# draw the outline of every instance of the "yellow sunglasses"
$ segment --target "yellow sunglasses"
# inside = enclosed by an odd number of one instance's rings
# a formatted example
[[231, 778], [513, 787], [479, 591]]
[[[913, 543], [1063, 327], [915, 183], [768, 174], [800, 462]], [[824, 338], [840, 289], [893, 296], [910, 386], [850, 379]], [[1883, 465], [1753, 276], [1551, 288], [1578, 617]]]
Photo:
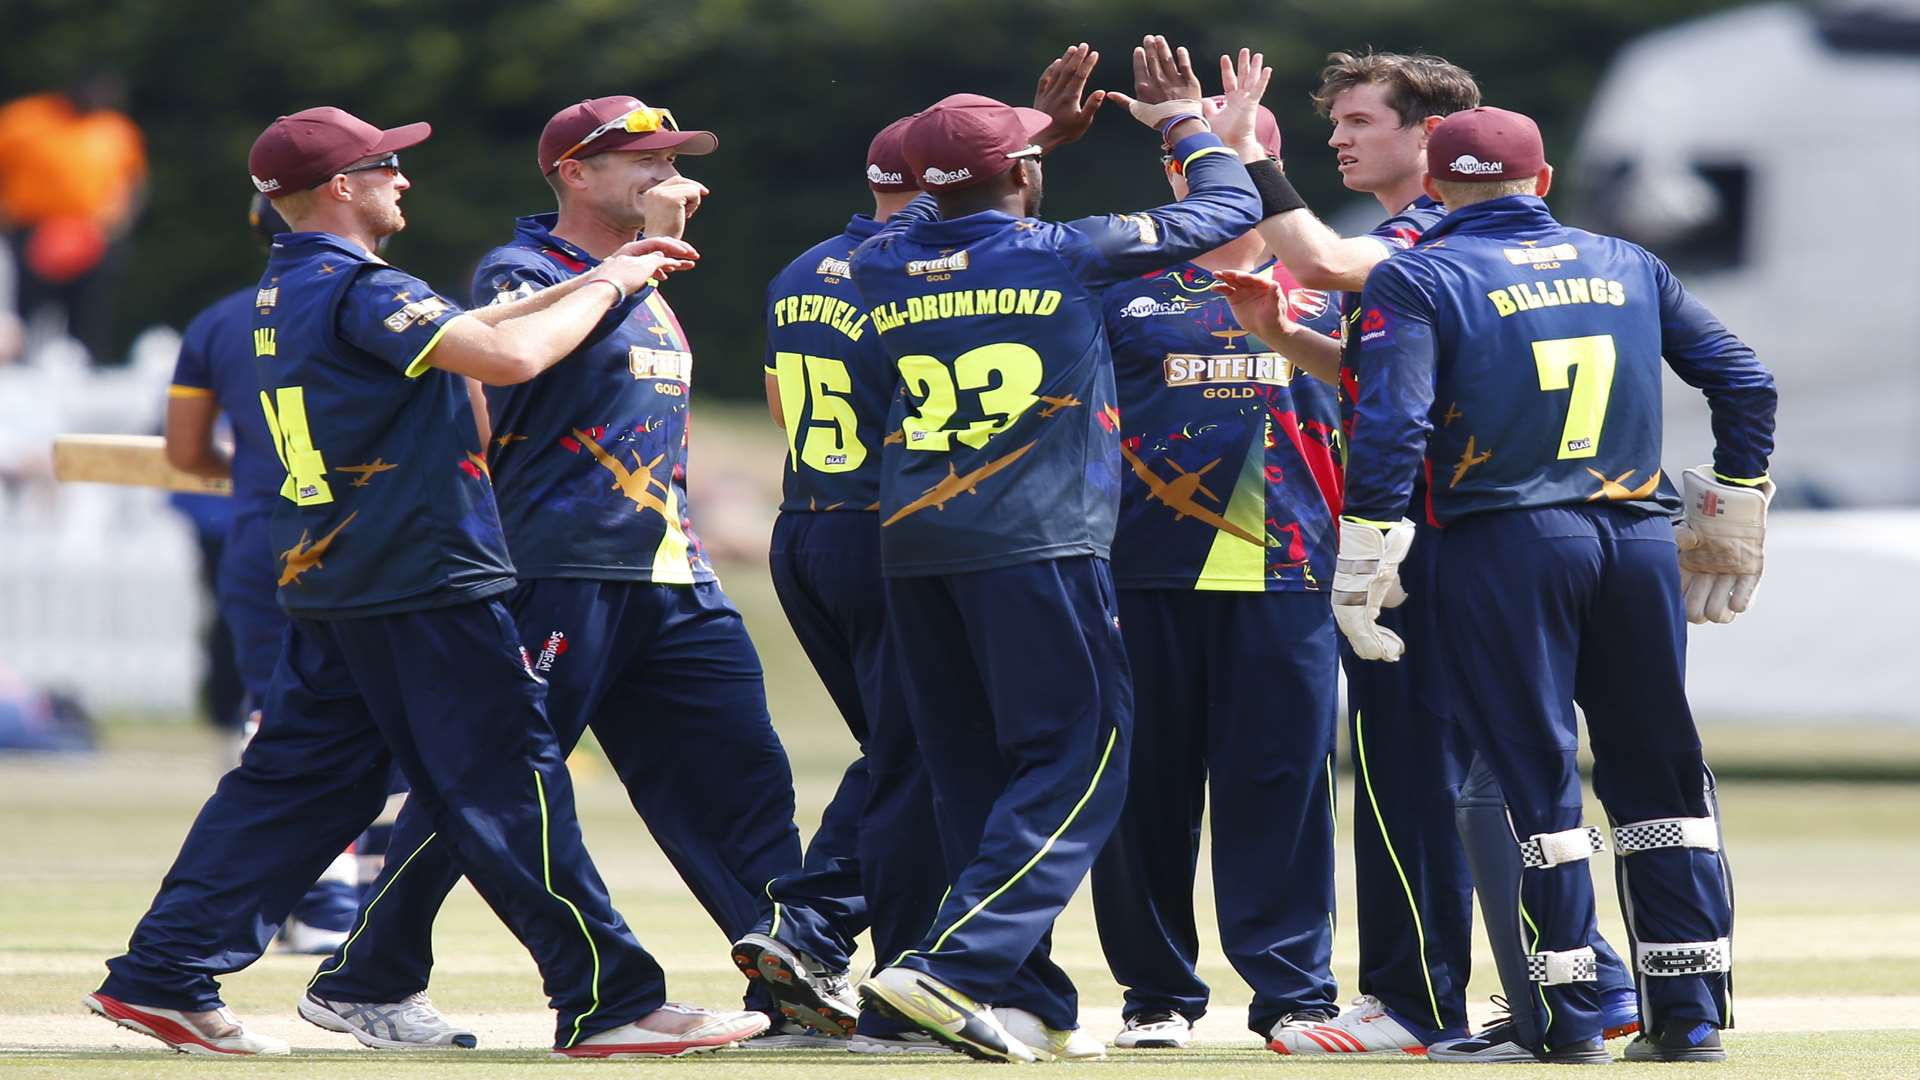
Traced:
[[553, 161], [553, 168], [568, 159], [597, 139], [614, 131], [642, 134], [661, 130], [680, 131], [672, 112], [667, 109], [656, 109], [640, 104], [633, 109], [597, 127]]

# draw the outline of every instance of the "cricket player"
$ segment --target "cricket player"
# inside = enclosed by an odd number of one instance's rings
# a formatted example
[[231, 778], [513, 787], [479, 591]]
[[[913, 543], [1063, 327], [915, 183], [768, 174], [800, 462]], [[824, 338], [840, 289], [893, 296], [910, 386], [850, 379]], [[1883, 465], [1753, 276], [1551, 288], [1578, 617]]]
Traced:
[[[1605, 1011], [1597, 987], [1594, 902], [1586, 860], [1606, 843], [1602, 829], [1582, 824], [1574, 703], [1584, 710], [1595, 756], [1595, 789], [1608, 815], [1639, 986], [1643, 1032], [1627, 1049], [1629, 1060], [1722, 1060], [1719, 1030], [1730, 1025], [1731, 898], [1712, 787], [1684, 692], [1685, 617], [1729, 618], [1746, 607], [1759, 576], [1776, 394], [1770, 374], [1652, 255], [1630, 243], [1561, 226], [1542, 203], [1551, 181], [1537, 127], [1524, 115], [1480, 107], [1447, 117], [1428, 136], [1426, 192], [1452, 209], [1411, 249], [1376, 267], [1365, 285], [1352, 355], [1358, 386], [1334, 605], [1337, 619], [1362, 662], [1396, 661], [1411, 647], [1374, 619], [1410, 544], [1436, 543], [1437, 635], [1425, 642], [1458, 671], [1459, 721], [1505, 795], [1509, 835], [1523, 862], [1516, 919], [1487, 904], [1488, 933], [1496, 952], [1521, 953], [1525, 963], [1501, 968], [1508, 999], [1537, 1003], [1536, 1031], [1505, 1026], [1429, 1048], [1433, 1060], [1605, 1061]], [[1680, 508], [1661, 482], [1660, 357], [1709, 398], [1717, 441], [1714, 463], [1684, 473], [1686, 551], [1676, 560], [1670, 513]], [[1463, 461], [1459, 472], [1428, 487], [1435, 529], [1419, 539], [1403, 515], [1425, 444], [1429, 461]], [[1696, 587], [1682, 593], [1683, 567]]]
[[[880, 346], [852, 280], [849, 263], [856, 249], [919, 195], [900, 147], [907, 116], [884, 127], [870, 143], [865, 172], [874, 212], [853, 215], [840, 235], [809, 248], [776, 276], [768, 287], [766, 385], [770, 413], [786, 433], [789, 452], [769, 557], [773, 583], [789, 623], [861, 749], [824, 812], [800, 872], [779, 878], [768, 889], [776, 901], [818, 909], [840, 906], [869, 920], [877, 962], [883, 962], [910, 947], [931, 923], [948, 879], [940, 852], [928, 845], [922, 831], [933, 815], [931, 790], [916, 750], [888, 650], [885, 603], [880, 572], [879, 475], [887, 412], [897, 385], [892, 361]], [[832, 1001], [808, 1002], [806, 982], [786, 974], [802, 964], [846, 972], [855, 942], [829, 938], [829, 956], [798, 956], [771, 925], [734, 943], [734, 960], [819, 1033], [846, 1036], [837, 1024], [818, 1022]], [[866, 1009], [845, 1048], [862, 1053], [947, 1053], [946, 1047], [918, 1028]]]
[[[210, 304], [187, 324], [168, 395], [165, 443], [170, 464], [199, 476], [232, 479], [232, 516], [215, 576], [215, 596], [221, 617], [230, 629], [234, 660], [246, 696], [246, 734], [255, 731], [288, 620], [275, 601], [277, 569], [267, 529], [284, 475], [259, 406], [250, 326], [257, 289], [251, 285]], [[358, 905], [359, 858], [365, 835], [332, 862], [287, 916], [277, 937], [284, 950], [325, 955], [344, 940]], [[248, 216], [253, 232], [266, 244], [288, 228], [263, 195], [253, 194]], [[215, 439], [221, 417], [225, 416], [234, 443], [230, 452]]]
[[[666, 1003], [663, 973], [615, 912], [580, 838], [569, 776], [545, 712], [545, 692], [500, 598], [514, 583], [463, 375], [501, 383], [527, 380], [567, 356], [609, 310], [656, 276], [691, 266], [692, 249], [669, 239], [634, 244], [577, 281], [513, 304], [469, 313], [373, 254], [381, 238], [404, 228], [399, 152], [429, 137], [424, 122], [383, 131], [337, 108], [319, 107], [276, 119], [253, 144], [248, 170], [293, 230], [277, 240], [255, 296], [252, 334], [263, 413], [285, 475], [270, 532], [280, 567], [280, 602], [292, 617], [255, 737], [203, 809], [125, 954], [108, 962], [109, 977], [85, 1002], [93, 1011], [191, 1054], [286, 1054], [286, 1042], [249, 1031], [223, 1006], [213, 977], [248, 966], [316, 875], [381, 809], [393, 760], [412, 782], [409, 809], [427, 817], [463, 872], [534, 956], [556, 1018], [555, 1054], [571, 1058], [684, 1053], [732, 1044], [766, 1028], [760, 1013], [714, 1013]], [[407, 1005], [432, 1014], [424, 995]]]
[[[1517, 890], [1520, 865], [1506, 843], [1462, 845], [1454, 814], [1466, 781], [1462, 826], [1473, 837], [1504, 821], [1504, 805], [1486, 770], [1469, 770], [1471, 754], [1451, 717], [1458, 711], [1436, 648], [1411, 648], [1412, 662], [1394, 665], [1362, 664], [1342, 645], [1355, 780], [1354, 855], [1361, 997], [1335, 1018], [1300, 1017], [1269, 1044], [1273, 1050], [1295, 1056], [1410, 1053], [1467, 1032], [1466, 989], [1470, 974], [1471, 900], [1475, 880], [1495, 905]], [[1347, 188], [1374, 195], [1388, 216], [1367, 235], [1339, 238], [1305, 207], [1274, 163], [1251, 163], [1255, 183], [1280, 189], [1279, 201], [1294, 208], [1263, 220], [1258, 231], [1289, 269], [1310, 285], [1339, 290], [1347, 346], [1359, 337], [1358, 291], [1375, 265], [1417, 241], [1446, 211], [1422, 190], [1428, 134], [1447, 115], [1479, 105], [1479, 90], [1468, 71], [1430, 54], [1336, 52], [1322, 72], [1315, 105], [1334, 125], [1329, 140]], [[1222, 287], [1236, 292], [1235, 312], [1245, 325], [1309, 371], [1334, 371], [1348, 400], [1357, 388], [1338, 341], [1293, 324], [1286, 305], [1268, 280], [1224, 271]], [[1422, 543], [1401, 570], [1408, 602], [1382, 614], [1383, 621], [1411, 642], [1434, 632], [1433, 560], [1438, 545]], [[1603, 939], [1596, 939], [1611, 1038], [1637, 1030], [1637, 1004], [1627, 970]], [[1408, 516], [1429, 529], [1425, 474], [1416, 478]], [[1249, 61], [1243, 54], [1235, 64], [1222, 57], [1222, 80], [1233, 84]], [[1459, 462], [1434, 458], [1441, 479], [1450, 479]], [[1513, 1014], [1524, 1027], [1534, 1020], [1525, 1001]]]
[[[659, 288], [645, 282], [625, 293], [570, 350], [571, 359], [524, 383], [487, 386], [492, 442], [478, 468], [490, 472], [520, 584], [503, 598], [529, 651], [531, 670], [548, 684], [548, 713], [563, 754], [591, 727], [636, 809], [692, 891], [731, 941], [775, 915], [766, 886], [802, 864], [790, 766], [768, 715], [761, 664], [739, 614], [723, 592], [693, 529], [686, 487], [692, 352], [687, 336]], [[644, 233], [677, 240], [707, 189], [676, 171], [676, 157], [708, 154], [718, 146], [712, 132], [679, 129], [671, 113], [617, 94], [569, 105], [552, 116], [538, 139], [536, 164], [557, 196], [558, 212], [519, 218], [512, 240], [482, 257], [472, 282], [475, 309], [508, 307], [599, 276], [599, 266]], [[373, 1046], [403, 1046], [438, 1033], [387, 1025], [383, 1010], [425, 991], [432, 966], [432, 920], [462, 869], [428, 817], [402, 811], [389, 863], [349, 942], [321, 967], [300, 1004], [302, 1016]], [[783, 938], [811, 956], [834, 957], [865, 924], [835, 925], [862, 915], [787, 904], [778, 910]], [[856, 1008], [840, 968], [797, 971], [826, 1024], [851, 1023]], [[756, 992], [748, 1004], [770, 1012], [775, 1004]]]
[[1052, 223], [1037, 219], [1042, 179], [1034, 138], [1051, 118], [974, 95], [949, 96], [916, 118], [904, 135], [904, 154], [941, 216], [869, 239], [853, 258], [854, 280], [905, 388], [889, 422], [904, 438], [883, 450], [880, 512], [887, 608], [912, 721], [933, 786], [952, 884], [931, 928], [916, 945], [862, 985], [864, 998], [978, 1058], [1013, 1061], [1100, 1056], [1099, 1042], [1077, 1031], [1077, 998], [1070, 979], [1048, 956], [1049, 931], [1118, 819], [1125, 788], [1132, 700], [1108, 559], [1120, 491], [1119, 421], [1099, 291], [1134, 276], [1211, 251], [1247, 231], [1259, 217], [1259, 203], [1238, 160], [1206, 129], [1198, 100], [1177, 100], [1160, 84], [1143, 84], [1139, 100], [1099, 92], [1159, 131], [1192, 187], [1188, 199], [1143, 213]]
[[[1335, 985], [1331, 971], [1334, 844], [1332, 759], [1337, 719], [1337, 639], [1329, 602], [1339, 501], [1337, 394], [1242, 328], [1213, 284], [1215, 271], [1230, 269], [1274, 277], [1299, 325], [1335, 340], [1341, 323], [1327, 293], [1298, 288], [1251, 229], [1220, 248], [1111, 287], [1103, 297], [1120, 410], [1121, 506], [1111, 561], [1135, 693], [1132, 769], [1121, 819], [1092, 870], [1094, 911], [1108, 965], [1127, 992], [1118, 1047], [1183, 1047], [1208, 1004], [1208, 988], [1194, 970], [1199, 948], [1192, 900], [1202, 812], [1211, 800], [1214, 887], [1223, 951], [1254, 992], [1247, 1023], [1265, 1041], [1294, 1017], [1334, 1015]], [[1261, 106], [1254, 133], [1262, 162], [1279, 161], [1282, 137], [1273, 113]], [[1189, 193], [1179, 160], [1167, 156], [1165, 173], [1176, 199]]]

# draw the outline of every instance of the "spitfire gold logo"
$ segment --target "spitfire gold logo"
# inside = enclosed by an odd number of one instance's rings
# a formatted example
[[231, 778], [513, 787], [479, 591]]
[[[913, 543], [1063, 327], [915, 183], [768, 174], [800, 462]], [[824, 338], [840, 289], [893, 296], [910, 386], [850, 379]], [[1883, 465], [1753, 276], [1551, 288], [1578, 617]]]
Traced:
[[408, 303], [402, 308], [388, 316], [384, 321], [385, 328], [396, 333], [404, 332], [414, 325], [427, 325], [439, 319], [449, 310], [449, 303], [437, 296], [429, 296], [420, 300]]
[[824, 257], [814, 271], [822, 276], [843, 278], [851, 276], [850, 264], [848, 260]]
[[690, 385], [692, 358], [691, 352], [633, 346], [628, 349], [629, 370], [635, 380], [656, 379], [669, 380]]
[[257, 290], [255, 306], [263, 312], [271, 309], [277, 305], [278, 296], [280, 291], [278, 286]]
[[1273, 352], [1216, 355], [1188, 354], [1168, 354], [1163, 361], [1163, 372], [1166, 385], [1172, 387], [1231, 382], [1251, 382], [1280, 386], [1291, 385], [1295, 368], [1285, 357]]
[[906, 263], [905, 272], [912, 276], [952, 273], [967, 270], [969, 265], [968, 252], [961, 251], [937, 259], [925, 260], [913, 260]]
[[1510, 263], [1519, 266], [1526, 266], [1575, 260], [1579, 256], [1574, 244], [1563, 243], [1543, 248], [1515, 248], [1503, 249], [1503, 254]]

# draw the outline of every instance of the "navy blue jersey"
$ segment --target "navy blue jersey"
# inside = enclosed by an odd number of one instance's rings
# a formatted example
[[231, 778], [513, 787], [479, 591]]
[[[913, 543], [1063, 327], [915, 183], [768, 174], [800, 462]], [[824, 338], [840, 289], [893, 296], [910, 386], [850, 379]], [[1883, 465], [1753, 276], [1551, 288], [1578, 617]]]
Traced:
[[781, 511], [870, 511], [878, 509], [881, 447], [888, 406], [895, 384], [893, 365], [870, 326], [851, 276], [850, 261], [859, 244], [877, 233], [882, 226], [866, 215], [855, 215], [842, 234], [808, 249], [775, 277], [768, 288], [766, 373], [776, 377], [789, 448]]
[[252, 327], [254, 303], [262, 294], [251, 286], [220, 299], [197, 314], [185, 330], [169, 393], [173, 397], [211, 397], [227, 420], [233, 439], [232, 456], [233, 509], [237, 514], [270, 513], [286, 476], [273, 446], [260, 405], [260, 386], [255, 377]]
[[252, 340], [260, 404], [285, 473], [270, 532], [280, 566], [279, 599], [291, 615], [309, 618], [354, 617], [423, 609], [477, 600], [512, 588], [512, 572], [464, 381], [428, 364], [429, 353], [461, 309], [424, 284], [338, 236], [310, 231], [277, 237], [255, 299]]
[[[1422, 194], [1398, 213], [1384, 220], [1366, 235], [1380, 242], [1389, 254], [1410, 249], [1425, 231], [1446, 216], [1446, 208]], [[1351, 350], [1359, 335], [1353, 324], [1360, 318], [1360, 294], [1356, 292], [1341, 292], [1339, 298], [1344, 344], [1339, 374], [1342, 402], [1349, 406], [1358, 396]], [[1416, 479], [1410, 507], [1406, 508], [1406, 515], [1431, 525], [1431, 517], [1425, 508], [1426, 492], [1424, 476]], [[1342, 435], [1351, 438], [1351, 427], [1344, 426]], [[1344, 471], [1344, 455], [1341, 464]]]
[[902, 576], [958, 572], [1075, 555], [1109, 555], [1120, 490], [1119, 420], [1100, 291], [1130, 277], [1196, 256], [1244, 234], [1257, 220], [1259, 202], [1242, 165], [1209, 133], [1182, 140], [1175, 152], [1186, 164], [1192, 194], [1186, 200], [1141, 213], [1100, 216], [1063, 224], [990, 212], [888, 228], [861, 246], [853, 261], [854, 276], [874, 329], [896, 366], [904, 393], [892, 406], [886, 430], [902, 437], [883, 446], [881, 497], [883, 569]]
[[[1116, 284], [1105, 295], [1106, 328], [1113, 355], [1121, 421], [1122, 496], [1112, 557], [1118, 587], [1250, 591], [1321, 590], [1332, 574], [1340, 499], [1337, 455], [1339, 408], [1335, 389], [1304, 373], [1240, 326], [1210, 272], [1189, 262]], [[1258, 271], [1281, 281], [1292, 317], [1318, 333], [1339, 338], [1340, 318], [1327, 293], [1300, 288], [1275, 261]]]
[[[521, 578], [585, 578], [686, 584], [715, 578], [692, 526], [686, 489], [692, 356], [684, 330], [659, 290], [647, 286], [611, 310], [573, 353], [538, 377], [521, 385], [485, 388], [494, 433], [490, 456], [502, 518]], [[483, 256], [473, 281], [473, 305], [517, 299], [590, 271], [599, 261], [580, 248], [551, 234], [557, 215], [543, 214], [518, 219], [513, 240]]]
[[1533, 196], [1509, 196], [1462, 208], [1426, 232], [1418, 246], [1376, 267], [1365, 285], [1353, 348], [1360, 394], [1354, 407], [1346, 513], [1355, 518], [1379, 521], [1399, 518], [1425, 448], [1431, 468], [1431, 505], [1439, 524], [1484, 511], [1609, 502], [1661, 513], [1677, 509], [1678, 503], [1661, 484], [1661, 357], [1709, 399], [1716, 442], [1714, 469], [1727, 478], [1763, 477], [1773, 447], [1774, 380], [1749, 349], [1687, 292], [1660, 260], [1632, 243], [1565, 227]]

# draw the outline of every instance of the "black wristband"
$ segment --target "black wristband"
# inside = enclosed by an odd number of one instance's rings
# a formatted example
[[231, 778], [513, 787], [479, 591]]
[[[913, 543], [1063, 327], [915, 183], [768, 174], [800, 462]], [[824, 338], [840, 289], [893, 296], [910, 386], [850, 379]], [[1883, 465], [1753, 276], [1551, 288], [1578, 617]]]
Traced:
[[1303, 209], [1307, 205], [1284, 174], [1277, 163], [1269, 158], [1249, 163], [1246, 167], [1253, 184], [1260, 196], [1262, 205], [1261, 215], [1263, 220], [1295, 209]]

